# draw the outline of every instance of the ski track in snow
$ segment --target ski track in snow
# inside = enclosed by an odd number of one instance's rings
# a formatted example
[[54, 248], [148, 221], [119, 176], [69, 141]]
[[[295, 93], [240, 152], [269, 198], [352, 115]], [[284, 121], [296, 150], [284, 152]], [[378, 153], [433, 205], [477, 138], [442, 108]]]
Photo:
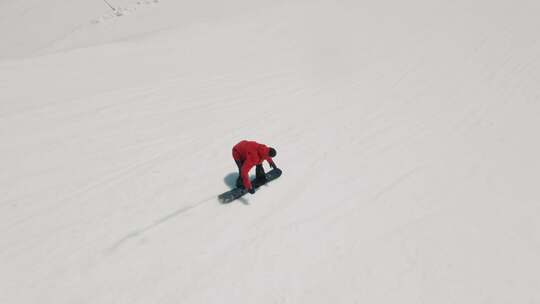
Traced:
[[125, 236], [113, 244], [108, 250], [108, 252], [113, 253], [117, 249], [124, 243], [130, 239], [138, 237], [160, 225], [176, 217], [181, 214], [196, 208], [202, 204], [214, 200], [215, 196], [210, 197], [189, 205], [186, 207], [184, 207], [156, 220], [153, 223], [141, 228], [135, 230], [129, 233]]

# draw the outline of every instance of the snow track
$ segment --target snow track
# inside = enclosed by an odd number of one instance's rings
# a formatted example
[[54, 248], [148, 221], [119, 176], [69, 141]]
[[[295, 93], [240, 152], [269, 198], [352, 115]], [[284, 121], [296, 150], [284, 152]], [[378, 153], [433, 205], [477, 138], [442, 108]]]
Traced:
[[[128, 16], [92, 22], [109, 11], [84, 2], [59, 1], [46, 7], [30, 0], [0, 2], [0, 6], [20, 15], [1, 13], [0, 70], [0, 303], [293, 303], [535, 303], [540, 301], [540, 209], [537, 182], [540, 169], [538, 136], [540, 107], [540, 45], [537, 36], [539, 5], [533, 1], [376, 2], [338, 1], [294, 2], [247, 1], [187, 3], [161, 0], [145, 10], [132, 10]], [[236, 178], [230, 148], [241, 139], [256, 140], [277, 147], [276, 163], [284, 172], [281, 178], [236, 202], [222, 206], [216, 198]], [[125, 8], [137, 6], [136, 2], [116, 3]], [[59, 12], [52, 22], [50, 12]]]

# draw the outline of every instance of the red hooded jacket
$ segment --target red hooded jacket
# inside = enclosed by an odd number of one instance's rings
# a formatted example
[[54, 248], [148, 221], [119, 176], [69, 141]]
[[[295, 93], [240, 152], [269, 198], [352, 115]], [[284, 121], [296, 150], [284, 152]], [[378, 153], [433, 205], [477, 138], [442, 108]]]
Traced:
[[232, 154], [235, 161], [239, 161], [243, 162], [240, 174], [244, 185], [246, 189], [251, 189], [252, 185], [249, 178], [249, 172], [254, 166], [262, 164], [265, 160], [272, 166], [274, 166], [274, 163], [269, 155], [269, 149], [266, 145], [260, 144], [254, 141], [248, 141], [244, 140], [235, 145], [232, 150]]

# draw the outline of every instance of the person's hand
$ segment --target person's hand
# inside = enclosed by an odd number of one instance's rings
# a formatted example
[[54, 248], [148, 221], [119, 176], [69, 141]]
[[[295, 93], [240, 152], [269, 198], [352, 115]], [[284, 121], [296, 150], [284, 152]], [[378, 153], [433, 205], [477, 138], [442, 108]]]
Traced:
[[247, 190], [250, 194], [254, 194], [255, 193], [255, 189], [253, 187]]

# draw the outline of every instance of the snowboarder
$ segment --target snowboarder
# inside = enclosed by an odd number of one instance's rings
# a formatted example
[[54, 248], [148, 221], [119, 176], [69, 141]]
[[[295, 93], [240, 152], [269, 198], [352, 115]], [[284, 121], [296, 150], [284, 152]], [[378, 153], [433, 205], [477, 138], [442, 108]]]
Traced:
[[276, 151], [275, 149], [259, 143], [252, 141], [243, 140], [234, 146], [232, 150], [232, 155], [238, 167], [239, 172], [239, 176], [236, 182], [236, 187], [244, 187], [249, 193], [253, 194], [255, 190], [249, 178], [249, 172], [253, 166], [256, 166], [256, 177], [254, 181], [259, 185], [262, 185], [266, 183], [265, 172], [262, 163], [266, 160], [273, 169], [277, 169], [277, 167], [273, 161], [272, 158], [276, 156]]

